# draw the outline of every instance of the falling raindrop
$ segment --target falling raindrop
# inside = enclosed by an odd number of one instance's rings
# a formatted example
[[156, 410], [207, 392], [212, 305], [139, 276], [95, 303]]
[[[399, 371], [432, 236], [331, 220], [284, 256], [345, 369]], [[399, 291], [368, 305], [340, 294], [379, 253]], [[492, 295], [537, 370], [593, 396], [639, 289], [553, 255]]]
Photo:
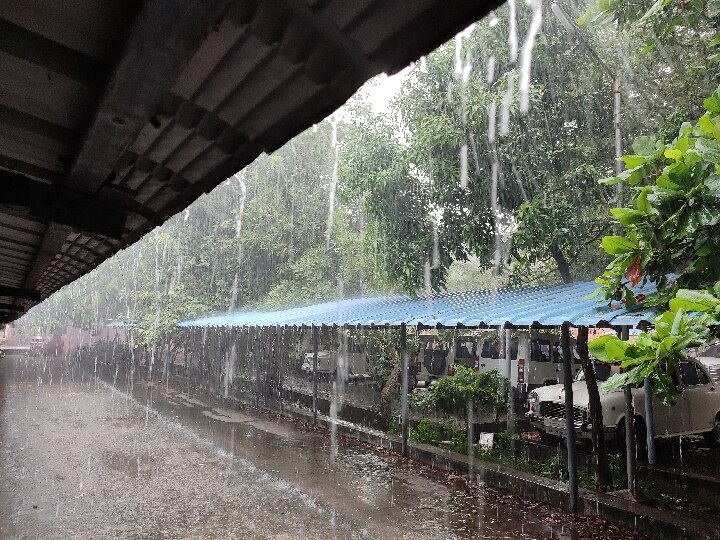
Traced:
[[530, 68], [531, 68], [532, 53], [536, 37], [542, 22], [542, 0], [529, 0], [529, 4], [533, 12], [533, 17], [522, 48], [520, 64], [520, 80], [519, 84], [520, 96], [520, 112], [527, 113], [529, 105]]
[[326, 231], [326, 250], [330, 250], [331, 235], [335, 205], [335, 195], [338, 177], [339, 150], [338, 143], [338, 129], [339, 117], [334, 113], [329, 120], [332, 128], [331, 137], [331, 143], [334, 154], [334, 158], [332, 170], [332, 174], [329, 192], [329, 204]]

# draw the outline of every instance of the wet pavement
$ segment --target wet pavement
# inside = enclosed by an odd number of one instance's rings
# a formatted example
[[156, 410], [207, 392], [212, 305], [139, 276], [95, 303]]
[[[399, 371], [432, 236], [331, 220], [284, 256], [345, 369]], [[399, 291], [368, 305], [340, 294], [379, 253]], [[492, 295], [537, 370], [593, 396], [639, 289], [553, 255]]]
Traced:
[[579, 538], [578, 531], [561, 526], [545, 512], [534, 513], [535, 506], [483, 489], [469, 493], [460, 482], [447, 482], [422, 467], [347, 440], [332, 448], [326, 434], [310, 431], [287, 420], [235, 410], [212, 407], [199, 398], [161, 386], [133, 381], [132, 389], [107, 382], [65, 360], [10, 356], [0, 361], [0, 479], [0, 538], [86, 539], [99, 538], [158, 539], [334, 539]]

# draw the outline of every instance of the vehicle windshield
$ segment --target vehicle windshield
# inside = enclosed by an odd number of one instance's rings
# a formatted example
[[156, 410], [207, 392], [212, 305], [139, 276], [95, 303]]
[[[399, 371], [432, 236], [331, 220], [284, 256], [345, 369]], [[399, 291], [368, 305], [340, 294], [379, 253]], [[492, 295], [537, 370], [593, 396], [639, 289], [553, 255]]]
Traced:
[[[607, 380], [612, 374], [612, 366], [605, 364], [595, 364], [595, 368], [596, 378], [598, 382], [602, 382]], [[579, 369], [575, 377], [575, 381], [586, 381], [585, 373], [583, 369]]]

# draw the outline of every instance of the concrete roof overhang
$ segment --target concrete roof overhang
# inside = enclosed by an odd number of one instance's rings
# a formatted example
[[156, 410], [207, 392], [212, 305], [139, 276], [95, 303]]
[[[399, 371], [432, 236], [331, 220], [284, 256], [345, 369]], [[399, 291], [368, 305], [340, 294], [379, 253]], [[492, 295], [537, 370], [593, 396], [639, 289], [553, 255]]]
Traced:
[[121, 249], [129, 245], [265, 152], [271, 152], [345, 102], [363, 83], [376, 74], [396, 72], [490, 11], [505, 0], [262, 0], [222, 1], [180, 0], [77, 0], [73, 2], [8, 0], [0, 2], [0, 302], [0, 323], [15, 320], [28, 308], [89, 271]]

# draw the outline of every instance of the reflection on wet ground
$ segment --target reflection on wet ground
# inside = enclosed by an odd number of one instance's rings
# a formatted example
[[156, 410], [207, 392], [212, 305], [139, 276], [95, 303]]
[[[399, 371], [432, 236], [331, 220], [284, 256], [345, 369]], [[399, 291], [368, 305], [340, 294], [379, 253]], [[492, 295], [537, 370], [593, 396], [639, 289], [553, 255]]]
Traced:
[[0, 363], [0, 474], [6, 481], [0, 489], [0, 538], [191, 538], [286, 539], [371, 538], [375, 539], [530, 538], [574, 538], [575, 533], [552, 528], [521, 506], [498, 504], [483, 491], [470, 495], [462, 486], [445, 483], [393, 456], [379, 454], [358, 443], [343, 441], [335, 456], [325, 435], [301, 429], [291, 422], [242, 411], [213, 408], [194, 396], [135, 381], [132, 390], [104, 382], [64, 361], [9, 356]]

